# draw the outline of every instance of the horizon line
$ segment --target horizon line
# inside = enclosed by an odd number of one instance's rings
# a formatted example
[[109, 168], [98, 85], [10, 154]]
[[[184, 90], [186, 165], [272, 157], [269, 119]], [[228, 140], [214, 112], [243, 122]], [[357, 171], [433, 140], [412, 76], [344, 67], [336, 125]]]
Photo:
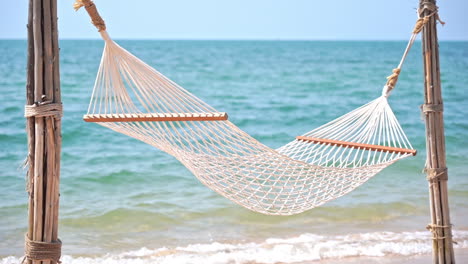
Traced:
[[[386, 41], [407, 41], [407, 39], [330, 39], [313, 39], [303, 38], [305, 39], [297, 38], [298, 39], [292, 38], [234, 38], [128, 38], [122, 37], [124, 38], [113, 38], [113, 40], [150, 41], [298, 41], [322, 41], [326, 42], [331, 41], [367, 41], [371, 42]], [[59, 40], [102, 40], [102, 38], [96, 37], [90, 38], [59, 38]], [[468, 39], [440, 39], [437, 41], [444, 42], [468, 42]], [[27, 38], [1, 38], [0, 36], [0, 40], [27, 40]], [[421, 41], [419, 39], [415, 41]]]

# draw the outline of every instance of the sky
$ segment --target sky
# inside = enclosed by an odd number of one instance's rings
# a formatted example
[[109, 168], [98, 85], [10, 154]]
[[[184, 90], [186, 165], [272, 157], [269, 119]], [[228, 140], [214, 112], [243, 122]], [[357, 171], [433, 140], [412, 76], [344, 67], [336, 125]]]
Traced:
[[[419, 0], [300, 0], [142, 0], [125, 1], [120, 0], [94, 0], [107, 25], [107, 30], [112, 37], [118, 39], [236, 39], [301, 40], [408, 40], [416, 19], [416, 10]], [[95, 39], [100, 37], [96, 30], [90, 23], [90, 19], [84, 10], [75, 12], [73, 8], [74, 0], [58, 0], [59, 34], [60, 39]], [[440, 18], [446, 22], [445, 26], [439, 28], [439, 40], [468, 40], [468, 0], [438, 0]], [[28, 0], [3, 0], [0, 10], [0, 39], [25, 39], [28, 7]]]

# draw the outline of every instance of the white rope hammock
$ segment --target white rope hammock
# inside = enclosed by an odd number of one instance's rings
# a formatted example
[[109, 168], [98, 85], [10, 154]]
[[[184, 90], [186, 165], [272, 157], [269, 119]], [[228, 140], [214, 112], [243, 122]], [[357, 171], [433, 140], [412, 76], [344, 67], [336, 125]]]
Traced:
[[106, 43], [85, 121], [98, 123], [113, 130], [140, 140], [172, 155], [191, 171], [203, 184], [236, 203], [256, 212], [274, 215], [290, 215], [300, 213], [348, 193], [397, 160], [416, 154], [387, 102], [387, 97], [394, 86], [404, 60], [418, 32], [413, 33], [400, 64], [383, 89], [382, 96], [355, 110], [299, 137], [277, 150], [269, 148], [256, 140], [227, 120], [227, 114], [218, 111], [134, 56], [110, 39], [93, 3], [89, 0], [82, 0], [76, 5], [86, 7]]

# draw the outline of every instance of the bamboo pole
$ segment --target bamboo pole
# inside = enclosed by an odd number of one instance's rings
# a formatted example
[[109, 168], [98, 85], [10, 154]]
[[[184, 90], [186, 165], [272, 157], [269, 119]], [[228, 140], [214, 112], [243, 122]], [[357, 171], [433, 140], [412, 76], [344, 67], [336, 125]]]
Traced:
[[[34, 162], [35, 158], [34, 153], [35, 139], [34, 141], [35, 129], [35, 122], [34, 117], [29, 117], [26, 124], [27, 128], [28, 146], [28, 152], [27, 163], [29, 167], [27, 174], [27, 190], [29, 198], [28, 219], [28, 239], [33, 240], [34, 212], [33, 180], [34, 176]], [[29, 0], [28, 31], [28, 45], [27, 68], [26, 100], [27, 105], [32, 105], [34, 102], [34, 48], [33, 25], [33, 0]], [[28, 260], [28, 264], [32, 264], [32, 260]]]
[[[55, 191], [53, 197], [54, 198], [53, 205], [55, 209], [53, 212], [54, 213], [52, 218], [53, 222], [52, 229], [52, 241], [58, 241], [58, 224], [59, 202], [60, 167], [61, 147], [62, 143], [61, 128], [61, 119], [54, 119], [55, 152], [54, 177], [55, 179], [54, 183], [55, 185], [51, 188]], [[51, 0], [51, 24], [52, 38], [53, 72], [53, 102], [61, 103], [60, 77], [59, 58], [58, 28], [57, 0]]]
[[[34, 204], [33, 241], [42, 241], [43, 231], [43, 192], [44, 188], [43, 184], [44, 180], [44, 158], [45, 154], [44, 149], [44, 117], [35, 117], [35, 152], [33, 192]], [[35, 0], [33, 8], [33, 28], [34, 50], [35, 55], [34, 72], [35, 81], [34, 84], [34, 99], [35, 103], [42, 102], [43, 90], [43, 36], [42, 1]], [[34, 259], [33, 263], [37, 264], [41, 262]]]
[[[444, 131], [443, 106], [440, 75], [440, 67], [437, 32], [437, 13], [429, 19], [422, 32], [422, 44], [424, 68], [425, 77], [424, 78], [425, 103], [422, 108], [425, 114], [426, 132], [426, 150], [427, 154], [426, 171], [429, 182], [431, 222], [428, 228], [433, 234], [433, 264], [450, 264], [455, 263], [453, 248], [452, 233], [452, 229], [449, 212], [448, 193], [447, 183], [448, 177], [446, 166], [445, 138]], [[437, 11], [436, 0], [420, 0], [419, 10], [422, 16], [428, 16]]]
[[[45, 141], [45, 145], [47, 149], [47, 159], [45, 163], [47, 167], [46, 180], [47, 191], [44, 198], [44, 224], [43, 228], [44, 232], [43, 239], [44, 242], [52, 242], [53, 218], [54, 215], [53, 210], [53, 204], [55, 193], [55, 155], [56, 150], [55, 147], [55, 134], [53, 122], [54, 117], [45, 117], [46, 134]], [[53, 66], [52, 43], [51, 8], [50, 4], [51, 0], [43, 0], [43, 20], [44, 36], [43, 40], [44, 44], [44, 83], [45, 87], [44, 92], [46, 100], [53, 100], [54, 98], [53, 94], [54, 90], [53, 83]], [[43, 261], [43, 264], [50, 264], [50, 261]]]
[[[61, 105], [59, 66], [59, 56], [57, 24], [57, 0], [29, 0], [28, 32], [28, 61], [26, 93], [27, 97], [26, 102], [29, 108], [37, 109], [34, 114], [27, 116], [28, 151], [28, 180], [29, 206], [29, 222], [27, 238], [32, 241], [26, 241], [26, 255], [29, 263], [55, 264], [58, 259], [52, 256], [60, 255], [60, 250], [57, 250], [57, 245], [62, 243], [57, 238], [58, 228], [59, 178], [60, 172], [61, 130], [61, 122], [60, 115], [53, 114], [47, 110], [41, 110], [41, 106], [50, 104]], [[41, 244], [35, 242], [47, 242]]]

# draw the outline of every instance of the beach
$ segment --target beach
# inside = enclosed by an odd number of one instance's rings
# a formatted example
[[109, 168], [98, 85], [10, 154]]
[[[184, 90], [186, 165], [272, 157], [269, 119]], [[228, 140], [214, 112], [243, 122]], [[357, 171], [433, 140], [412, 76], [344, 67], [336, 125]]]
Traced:
[[[399, 83], [388, 100], [418, 155], [395, 163], [349, 194], [312, 210], [294, 216], [268, 216], [249, 211], [222, 197], [202, 184], [174, 158], [148, 145], [100, 126], [83, 122], [82, 117], [87, 110], [104, 42], [97, 40], [65, 40], [61, 42], [61, 84], [64, 110], [59, 236], [63, 242], [62, 263], [251, 263], [428, 263], [431, 258], [432, 235], [425, 227], [430, 221], [428, 185], [423, 169], [425, 161], [425, 129], [419, 106], [423, 103], [423, 81], [420, 43], [416, 42], [401, 73]], [[228, 113], [231, 122], [269, 147], [278, 148], [304, 133], [311, 130], [380, 96], [386, 78], [397, 64], [406, 45], [405, 41], [181, 41], [117, 40], [119, 44], [218, 110]], [[6, 95], [0, 98], [0, 167], [0, 236], [0, 264], [19, 263], [23, 253], [23, 236], [27, 229], [27, 194], [25, 190], [25, 170], [21, 167], [27, 154], [24, 112], [25, 96], [26, 40], [0, 40], [0, 86]], [[448, 187], [457, 263], [468, 263], [468, 167], [466, 163], [468, 138], [468, 97], [464, 89], [468, 81], [468, 42], [440, 42], [440, 52], [449, 175]]]

